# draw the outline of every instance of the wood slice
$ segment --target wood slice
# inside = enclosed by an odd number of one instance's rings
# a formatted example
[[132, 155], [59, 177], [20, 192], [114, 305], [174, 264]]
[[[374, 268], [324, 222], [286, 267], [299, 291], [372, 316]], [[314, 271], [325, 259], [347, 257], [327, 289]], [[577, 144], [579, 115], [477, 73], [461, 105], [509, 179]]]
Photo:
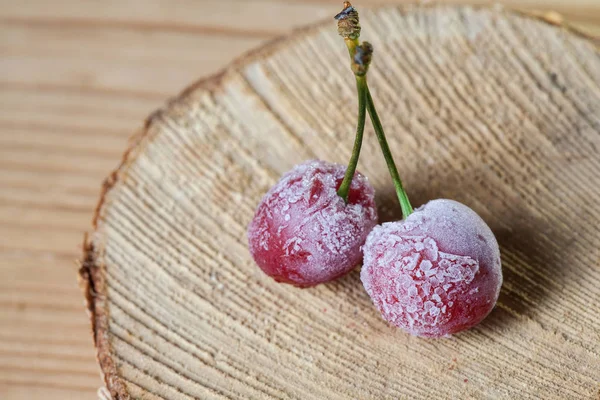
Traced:
[[[258, 269], [247, 252], [246, 227], [261, 196], [292, 166], [312, 157], [345, 163], [352, 149], [356, 107], [354, 80], [348, 66], [346, 50], [332, 20], [278, 41], [240, 60], [217, 76], [197, 83], [150, 117], [117, 169], [106, 182], [81, 268], [92, 318], [93, 332], [107, 387], [114, 399], [269, 398], [321, 399], [474, 398], [574, 399], [599, 397], [600, 367], [600, 56], [595, 43], [566, 29], [500, 8], [440, 7], [384, 8], [362, 13], [363, 39], [373, 42], [375, 54], [369, 80], [403, 178], [415, 207], [433, 198], [453, 198], [474, 208], [492, 227], [501, 246], [505, 280], [497, 307], [481, 325], [446, 340], [417, 339], [384, 323], [359, 281], [359, 268], [339, 280], [306, 290], [275, 283]], [[375, 184], [382, 222], [400, 218], [400, 210], [373, 132], [369, 125], [359, 168]]]

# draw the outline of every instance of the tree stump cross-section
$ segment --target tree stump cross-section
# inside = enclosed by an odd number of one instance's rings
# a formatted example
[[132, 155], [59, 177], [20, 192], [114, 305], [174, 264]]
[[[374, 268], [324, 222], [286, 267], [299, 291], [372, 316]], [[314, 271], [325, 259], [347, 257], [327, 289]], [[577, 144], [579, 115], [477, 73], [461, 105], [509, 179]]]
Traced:
[[[114, 399], [271, 398], [324, 399], [371, 399], [426, 398], [563, 399], [598, 398], [600, 387], [600, 126], [600, 60], [598, 42], [542, 20], [496, 8], [415, 6], [362, 11], [363, 38], [374, 44], [375, 52], [369, 80], [403, 179], [415, 207], [433, 198], [453, 198], [475, 209], [493, 229], [501, 247], [505, 280], [497, 307], [481, 325], [446, 340], [427, 340], [411, 337], [384, 323], [360, 284], [358, 269], [334, 282], [303, 290], [275, 283], [255, 266], [248, 252], [245, 231], [260, 197], [293, 165], [313, 157], [346, 164], [352, 148], [356, 107], [354, 80], [348, 67], [346, 50], [333, 21], [306, 28], [243, 57], [218, 75], [195, 84], [148, 119], [118, 168], [106, 181], [92, 231], [87, 237], [81, 269], [99, 358], [108, 391]], [[359, 168], [375, 185], [382, 222], [400, 218], [400, 210], [372, 129], [368, 124]]]

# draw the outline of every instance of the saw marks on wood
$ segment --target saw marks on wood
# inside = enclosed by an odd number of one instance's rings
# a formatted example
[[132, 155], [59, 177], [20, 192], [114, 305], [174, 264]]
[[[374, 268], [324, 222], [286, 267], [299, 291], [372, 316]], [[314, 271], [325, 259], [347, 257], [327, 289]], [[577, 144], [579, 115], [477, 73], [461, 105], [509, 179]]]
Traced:
[[[332, 24], [316, 27], [249, 55], [217, 77], [202, 81], [148, 119], [147, 126], [106, 185], [93, 232], [88, 239], [82, 273], [88, 292], [100, 361], [109, 390], [115, 399], [270, 398], [327, 399], [368, 398], [521, 398], [534, 399], [597, 398], [600, 380], [600, 207], [598, 201], [600, 182], [600, 58], [593, 42], [559, 27], [498, 9], [423, 7], [363, 12], [363, 37], [374, 44], [375, 54], [369, 80], [407, 189], [415, 206], [434, 198], [453, 198], [475, 209], [493, 228], [501, 247], [505, 281], [498, 306], [480, 326], [446, 340], [422, 340], [386, 326], [361, 286], [357, 270], [336, 282], [302, 290], [275, 283], [261, 273], [248, 254], [245, 231], [260, 198], [283, 172], [309, 157], [345, 163], [351, 150], [355, 108], [353, 80], [345, 62], [345, 49]], [[369, 126], [359, 168], [374, 184], [383, 221], [400, 217], [400, 211], [372, 130]]]

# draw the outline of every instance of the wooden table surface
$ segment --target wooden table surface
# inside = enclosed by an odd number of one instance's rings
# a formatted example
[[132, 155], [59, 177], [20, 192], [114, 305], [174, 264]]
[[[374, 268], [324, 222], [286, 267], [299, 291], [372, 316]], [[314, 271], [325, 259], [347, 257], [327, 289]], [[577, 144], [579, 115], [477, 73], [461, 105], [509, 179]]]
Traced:
[[[341, 7], [341, 1], [237, 0], [113, 0], [97, 1], [57, 0], [50, 2], [39, 0], [17, 1], [0, 0], [0, 399], [95, 399], [97, 388], [102, 385], [90, 334], [90, 326], [76, 278], [83, 234], [90, 226], [102, 181], [117, 164], [130, 136], [147, 115], [194, 80], [216, 72], [237, 56], [297, 26], [333, 16]], [[505, 3], [533, 9], [558, 11], [569, 21], [593, 34], [600, 34], [600, 3], [596, 0], [512, 0]], [[355, 6], [371, 6], [395, 1], [357, 0]]]

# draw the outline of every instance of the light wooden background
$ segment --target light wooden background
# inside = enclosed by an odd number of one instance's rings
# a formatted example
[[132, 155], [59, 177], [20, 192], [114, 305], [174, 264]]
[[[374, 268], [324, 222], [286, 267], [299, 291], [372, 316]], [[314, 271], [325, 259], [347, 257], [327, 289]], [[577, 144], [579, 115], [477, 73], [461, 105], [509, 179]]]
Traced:
[[[239, 0], [53, 0], [0, 0], [0, 399], [94, 399], [101, 382], [90, 335], [90, 328], [76, 280], [76, 260], [80, 255], [83, 232], [89, 228], [102, 180], [117, 164], [131, 134], [148, 114], [197, 78], [216, 72], [236, 56], [300, 25], [331, 17], [341, 8], [341, 1]], [[525, 8], [558, 11], [577, 26], [593, 34], [600, 34], [600, 0], [511, 0], [504, 3]], [[395, 1], [356, 0], [356, 7], [388, 3]]]

